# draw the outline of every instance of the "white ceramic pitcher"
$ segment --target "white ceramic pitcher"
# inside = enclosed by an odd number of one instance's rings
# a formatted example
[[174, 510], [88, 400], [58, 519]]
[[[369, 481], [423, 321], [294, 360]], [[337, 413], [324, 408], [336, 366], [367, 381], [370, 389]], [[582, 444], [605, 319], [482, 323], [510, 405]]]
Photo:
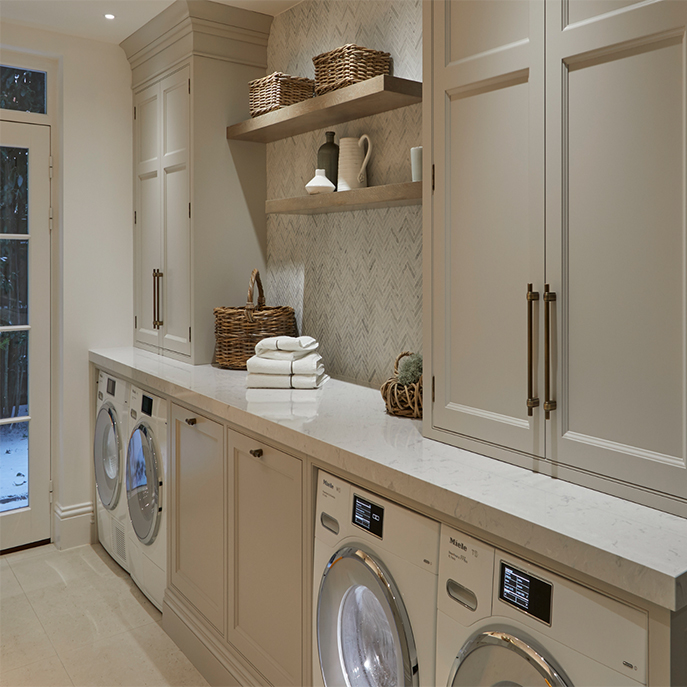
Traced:
[[[371, 152], [371, 142], [368, 135], [364, 134], [360, 138], [350, 137], [340, 138], [339, 143], [338, 177], [337, 190], [344, 191], [367, 186], [367, 179], [366, 168]], [[365, 156], [363, 152], [363, 143], [366, 139], [367, 143], [367, 150]]]

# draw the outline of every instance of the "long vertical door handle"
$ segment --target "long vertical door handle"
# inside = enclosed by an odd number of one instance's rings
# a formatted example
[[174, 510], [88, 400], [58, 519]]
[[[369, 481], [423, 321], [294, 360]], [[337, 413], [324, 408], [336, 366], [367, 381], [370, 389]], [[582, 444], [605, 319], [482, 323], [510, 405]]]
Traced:
[[161, 294], [161, 283], [163, 274], [158, 268], [157, 273], [157, 320], [158, 330], [164, 323], [161, 317], [161, 309], [160, 304]]
[[545, 400], [544, 405], [545, 415], [545, 419], [550, 419], [550, 412], [556, 409], [557, 405], [555, 400], [551, 399], [550, 386], [550, 369], [551, 365], [550, 342], [550, 304], [556, 300], [556, 293], [549, 290], [549, 285], [545, 284], [543, 297], [545, 304], [544, 320], [545, 348]]
[[157, 329], [157, 269], [153, 269], [152, 275], [153, 281], [153, 292], [152, 299], [153, 317], [152, 319], [153, 329]]
[[533, 330], [533, 302], [539, 300], [539, 292], [533, 291], [531, 282], [529, 283], [527, 293], [527, 355], [528, 377], [527, 400], [528, 416], [532, 416], [534, 408], [539, 406], [540, 402], [538, 397], [533, 397], [533, 339], [534, 335]]

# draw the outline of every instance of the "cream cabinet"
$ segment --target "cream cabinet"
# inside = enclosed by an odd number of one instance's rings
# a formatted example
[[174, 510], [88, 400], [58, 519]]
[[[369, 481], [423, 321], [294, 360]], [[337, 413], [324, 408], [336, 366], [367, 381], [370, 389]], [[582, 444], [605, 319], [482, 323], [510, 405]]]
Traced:
[[172, 405], [171, 418], [171, 464], [172, 502], [168, 507], [170, 512], [169, 583], [210, 625], [221, 638], [225, 635], [227, 562], [229, 531], [227, 516], [226, 490], [227, 480], [224, 445], [224, 426], [178, 405]]
[[269, 685], [304, 685], [303, 646], [303, 591], [306, 572], [304, 568], [304, 546], [303, 461], [229, 429], [227, 437], [229, 528], [230, 533], [228, 627], [227, 638], [265, 677]]
[[[169, 569], [169, 587], [165, 600], [165, 627], [187, 653], [194, 642], [175, 634], [174, 619], [183, 619], [187, 635], [191, 627], [196, 639], [212, 650], [221, 665], [222, 685], [229, 677], [241, 684], [303, 685], [304, 663], [303, 588], [308, 582], [304, 566], [304, 548], [303, 461], [234, 431], [194, 411], [173, 404], [171, 419], [171, 481]], [[200, 662], [206, 667], [213, 664], [206, 657]]]
[[514, 0], [486, 3], [463, 0], [425, 2], [425, 38], [425, 83], [433, 84], [424, 109], [425, 141], [434, 141], [426, 165], [434, 165], [435, 189], [425, 206], [426, 326], [426, 379], [431, 369], [433, 402], [426, 405], [424, 432], [430, 437], [682, 515], [687, 515], [687, 276], [685, 190], [687, 186], [685, 124], [687, 2], [635, 3], [623, 0]]
[[266, 47], [272, 17], [216, 3], [178, 0], [121, 44], [132, 66], [134, 153], [134, 345], [194, 364], [211, 363], [214, 347], [213, 307], [244, 304], [252, 268], [264, 269], [266, 252], [265, 189], [265, 146], [227, 141], [224, 134], [227, 123], [248, 116], [248, 81], [265, 75]]
[[140, 91], [134, 96], [135, 204], [134, 222], [135, 242], [135, 334], [137, 343], [157, 349], [190, 357], [192, 337], [191, 304], [191, 266], [190, 137], [190, 97], [191, 89], [190, 68], [188, 64]]

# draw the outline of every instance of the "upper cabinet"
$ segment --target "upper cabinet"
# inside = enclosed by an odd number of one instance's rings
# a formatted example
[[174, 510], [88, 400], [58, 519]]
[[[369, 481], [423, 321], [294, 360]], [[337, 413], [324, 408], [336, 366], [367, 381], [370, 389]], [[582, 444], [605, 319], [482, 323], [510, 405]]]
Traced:
[[433, 141], [430, 163], [436, 167], [436, 190], [424, 211], [426, 276], [425, 306], [430, 319], [425, 346], [426, 377], [432, 376], [434, 402], [426, 405], [425, 432], [428, 436], [548, 474], [687, 516], [687, 261], [685, 251], [685, 91], [687, 87], [684, 58], [687, 3], [590, 0], [475, 2], [455, 0], [425, 3], [425, 82], [434, 84], [423, 111], [425, 141]]
[[265, 242], [265, 152], [246, 149], [245, 144], [229, 144], [222, 134], [226, 122], [248, 116], [248, 81], [264, 75], [271, 17], [212, 2], [178, 0], [121, 44], [132, 66], [134, 147], [135, 345], [198, 365], [211, 362], [214, 346], [213, 307], [244, 302], [249, 274], [254, 267], [264, 270]]

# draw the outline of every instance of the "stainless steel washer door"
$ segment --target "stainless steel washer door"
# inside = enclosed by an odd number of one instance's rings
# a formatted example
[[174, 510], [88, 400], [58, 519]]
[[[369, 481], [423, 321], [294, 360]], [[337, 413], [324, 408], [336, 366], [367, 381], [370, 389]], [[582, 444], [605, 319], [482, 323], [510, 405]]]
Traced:
[[464, 646], [455, 660], [449, 681], [449, 687], [573, 687], [551, 658], [545, 658], [542, 651], [534, 648], [531, 643], [510, 633], [501, 631], [483, 631], [472, 637]]
[[317, 611], [317, 637], [321, 671], [325, 687], [408, 687], [419, 684], [416, 648], [406, 609], [393, 579], [383, 564], [375, 555], [361, 547], [352, 546], [340, 549], [328, 562], [321, 581]]
[[143, 544], [149, 545], [154, 542], [159, 529], [162, 509], [161, 498], [161, 473], [153, 435], [147, 424], [141, 422], [136, 426], [129, 440], [127, 455], [126, 482], [127, 499], [130, 518], [135, 534]]
[[105, 403], [100, 408], [96, 421], [94, 437], [94, 450], [93, 450], [96, 485], [101, 504], [108, 510], [113, 510], [117, 505], [121, 489], [121, 451], [120, 430], [116, 411], [110, 403]]

